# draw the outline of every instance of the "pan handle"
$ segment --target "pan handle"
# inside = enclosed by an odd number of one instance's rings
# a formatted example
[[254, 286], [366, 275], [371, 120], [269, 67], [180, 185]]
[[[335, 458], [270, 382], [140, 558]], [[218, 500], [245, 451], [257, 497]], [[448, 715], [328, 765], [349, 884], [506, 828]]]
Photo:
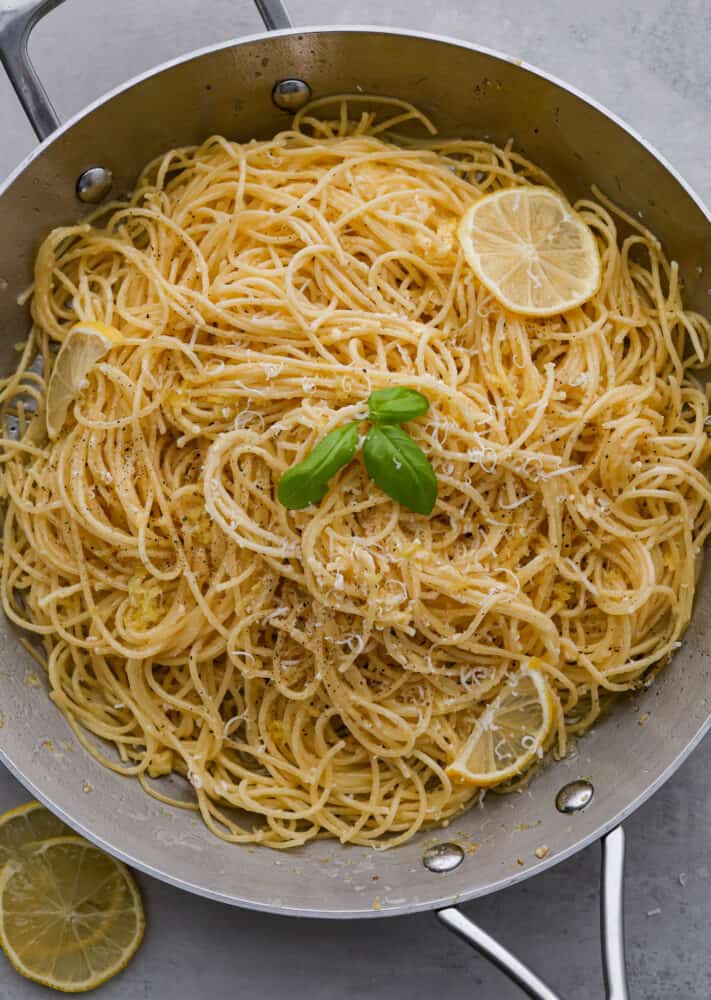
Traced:
[[[624, 947], [623, 886], [625, 839], [623, 829], [619, 826], [602, 838], [601, 896], [600, 900], [602, 953], [606, 1000], [628, 1000]], [[448, 907], [437, 912], [437, 916], [442, 923], [483, 955], [519, 986], [532, 1000], [561, 1000], [560, 996], [552, 990], [520, 960], [455, 907]]]
[[625, 836], [621, 825], [602, 838], [601, 898], [600, 906], [603, 968], [607, 1000], [628, 1000], [628, 993], [625, 958], [623, 889], [624, 885]]
[[0, 59], [28, 118], [38, 138], [42, 140], [54, 132], [60, 123], [48, 96], [29, 58], [27, 46], [32, 29], [45, 14], [60, 4], [61, 0], [4, 0], [0, 4]]
[[[28, 48], [29, 37], [34, 27], [42, 17], [60, 4], [64, 0], [0, 0], [0, 59], [24, 110], [39, 140], [44, 140], [59, 127], [59, 119], [29, 57]], [[254, 0], [256, 6], [267, 30], [283, 29], [293, 27], [282, 0]]]
[[260, 15], [267, 30], [271, 31], [273, 30], [288, 29], [293, 27], [289, 14], [282, 0], [254, 0], [255, 4]]

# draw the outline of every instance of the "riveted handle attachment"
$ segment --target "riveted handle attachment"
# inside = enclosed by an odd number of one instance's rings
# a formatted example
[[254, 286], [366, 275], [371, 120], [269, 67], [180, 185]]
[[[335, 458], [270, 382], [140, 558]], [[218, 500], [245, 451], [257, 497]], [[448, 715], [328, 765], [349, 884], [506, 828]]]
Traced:
[[[43, 16], [60, 4], [64, 0], [0, 0], [0, 59], [28, 118], [38, 138], [42, 141], [51, 135], [58, 127], [59, 120], [50, 100], [29, 58], [28, 41], [33, 28]], [[292, 26], [286, 9], [281, 0], [253, 0], [267, 30], [288, 28]]]
[[[600, 899], [602, 957], [606, 1000], [628, 1000], [624, 947], [623, 888], [625, 838], [621, 825], [602, 838], [601, 894]], [[439, 920], [496, 966], [534, 1000], [561, 1000], [560, 995], [551, 990], [537, 975], [507, 949], [455, 907], [448, 907], [437, 912]]]

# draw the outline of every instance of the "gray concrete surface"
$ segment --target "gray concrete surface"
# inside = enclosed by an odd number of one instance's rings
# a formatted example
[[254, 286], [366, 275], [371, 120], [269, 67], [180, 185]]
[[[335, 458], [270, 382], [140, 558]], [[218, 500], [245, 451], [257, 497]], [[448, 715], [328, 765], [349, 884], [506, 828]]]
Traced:
[[[298, 922], [235, 910], [189, 896], [141, 876], [150, 926], [142, 950], [123, 975], [97, 993], [101, 1000], [189, 1000], [238, 996], [298, 1000], [383, 1000], [430, 1000], [434, 996], [488, 1000], [516, 1000], [522, 994], [427, 916], [363, 923]], [[711, 5], [708, 0], [596, 0], [487, 0], [394, 0], [387, 6], [374, 0], [347, 0], [336, 7], [328, 0], [290, 0], [294, 23], [378, 23], [454, 35], [502, 50], [551, 70], [611, 107], [659, 147], [706, 199], [711, 202], [710, 132], [711, 120]], [[626, 891], [628, 958], [632, 997], [639, 1000], [706, 1000], [711, 994], [711, 741], [705, 743], [672, 781], [628, 822], [629, 859]], [[258, 17], [245, 0], [69, 0], [38, 29], [30, 49], [63, 118], [108, 88], [162, 60], [198, 46], [259, 29]], [[467, 906], [467, 913], [514, 948], [569, 999], [592, 1000], [603, 995], [599, 961], [597, 898], [598, 851], [595, 847], [529, 883]], [[33, 136], [0, 72], [0, 175], [6, 174], [33, 145]], [[0, 957], [0, 1000], [38, 1000], [49, 992], [20, 980]], [[6, 773], [0, 772], [0, 810], [26, 800], [26, 794]]]

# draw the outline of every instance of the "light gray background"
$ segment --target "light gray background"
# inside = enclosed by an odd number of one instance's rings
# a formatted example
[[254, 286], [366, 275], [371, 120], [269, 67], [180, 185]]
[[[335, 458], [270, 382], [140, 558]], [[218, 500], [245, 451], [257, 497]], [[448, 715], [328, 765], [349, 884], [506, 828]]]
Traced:
[[[190, 896], [141, 876], [149, 927], [142, 950], [124, 974], [97, 993], [101, 1000], [188, 1000], [254, 995], [261, 1000], [383, 1000], [430, 1000], [434, 997], [517, 1000], [522, 994], [428, 916], [345, 923], [289, 920], [236, 910]], [[393, 0], [388, 6], [376, 0], [349, 0], [336, 6], [326, 0], [289, 0], [295, 24], [368, 23], [406, 27], [456, 36], [496, 48], [554, 72], [615, 110], [663, 152], [707, 201], [711, 202], [711, 0], [531, 0]], [[703, 1000], [711, 996], [711, 742], [707, 740], [675, 778], [628, 822], [627, 941], [632, 996], [637, 1000]], [[126, 78], [192, 48], [261, 29], [258, 17], [244, 0], [69, 0], [37, 29], [30, 51], [62, 118]], [[597, 889], [598, 849], [594, 848], [527, 883], [465, 907], [467, 913], [513, 948], [568, 999], [585, 1000], [602, 997], [598, 939]], [[7, 174], [35, 143], [10, 87], [0, 71], [0, 175]], [[51, 994], [18, 978], [0, 956], [0, 1000], [37, 1000]], [[28, 799], [25, 791], [0, 769], [0, 811]]]

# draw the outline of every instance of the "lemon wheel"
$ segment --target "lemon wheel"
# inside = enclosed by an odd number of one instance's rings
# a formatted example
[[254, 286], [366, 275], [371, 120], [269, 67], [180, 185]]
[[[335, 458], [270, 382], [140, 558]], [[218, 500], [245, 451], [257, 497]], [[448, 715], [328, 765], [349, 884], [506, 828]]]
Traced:
[[67, 828], [36, 802], [0, 817], [0, 839], [4, 862], [0, 872], [0, 944], [14, 969], [27, 978], [58, 991], [76, 993], [92, 990], [114, 976], [125, 967], [140, 945], [145, 925], [142, 903], [135, 881], [125, 866], [78, 836], [64, 835], [22, 841], [22, 834], [33, 839], [38, 832]]
[[52, 838], [72, 834], [70, 828], [37, 801], [33, 801], [8, 811], [0, 817], [0, 870], [11, 860], [16, 860], [34, 847], [36, 843]]
[[479, 717], [468, 739], [461, 748], [455, 759], [446, 769], [446, 773], [457, 781], [477, 787], [490, 788], [520, 776], [541, 756], [550, 739], [557, 721], [557, 701], [544, 675], [534, 662], [523, 668], [507, 682], [496, 698]]
[[480, 280], [502, 304], [512, 312], [533, 316], [548, 316], [562, 313], [582, 304], [597, 292], [601, 278], [601, 264], [594, 238], [590, 229], [564, 198], [548, 188], [534, 186], [505, 189], [483, 197], [470, 207], [460, 222], [458, 235], [466, 259]]
[[46, 402], [46, 420], [48, 436], [53, 439], [59, 434], [66, 419], [70, 405], [83, 388], [86, 377], [93, 365], [108, 353], [111, 348], [123, 342], [123, 338], [119, 331], [108, 325], [96, 322], [77, 323], [69, 332], [58, 353], [49, 380]]

